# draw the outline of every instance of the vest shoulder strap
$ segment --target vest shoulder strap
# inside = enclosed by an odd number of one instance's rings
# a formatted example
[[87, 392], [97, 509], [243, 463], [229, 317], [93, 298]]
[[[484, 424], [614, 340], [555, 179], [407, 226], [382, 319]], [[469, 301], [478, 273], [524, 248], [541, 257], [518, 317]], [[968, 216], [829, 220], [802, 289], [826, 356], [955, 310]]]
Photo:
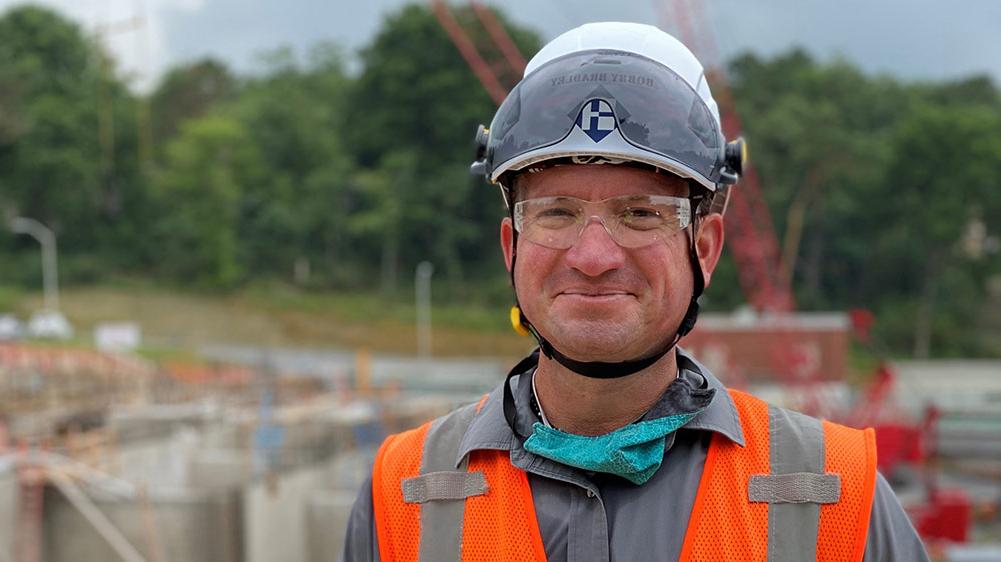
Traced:
[[372, 483], [373, 505], [380, 557], [384, 562], [417, 560], [420, 532], [420, 504], [404, 502], [401, 482], [403, 478], [419, 474], [424, 441], [432, 421], [417, 428], [387, 437], [377, 452], [373, 466]]
[[377, 454], [373, 470], [373, 501], [381, 560], [387, 561], [546, 560], [526, 474], [511, 465], [507, 450], [478, 450], [458, 460], [459, 445], [482, 404], [482, 399], [480, 404], [466, 406], [416, 429], [387, 438]]
[[845, 427], [772, 406], [745, 393], [730, 391], [737, 408], [745, 438], [745, 446], [741, 447], [718, 434], [713, 436], [682, 551], [681, 560], [749, 559], [776, 562], [797, 560], [862, 561], [876, 474], [874, 433]]

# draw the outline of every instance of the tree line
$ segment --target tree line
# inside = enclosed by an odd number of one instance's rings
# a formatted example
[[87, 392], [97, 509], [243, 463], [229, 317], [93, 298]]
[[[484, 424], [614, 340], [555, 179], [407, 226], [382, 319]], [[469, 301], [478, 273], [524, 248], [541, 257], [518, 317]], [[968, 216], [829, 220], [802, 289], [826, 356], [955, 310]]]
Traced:
[[[496, 223], [504, 211], [496, 190], [468, 174], [475, 125], [490, 121], [495, 107], [427, 7], [413, 3], [388, 16], [368, 46], [355, 55], [331, 43], [317, 45], [304, 57], [282, 48], [263, 56], [254, 72], [238, 75], [220, 60], [200, 60], [171, 68], [148, 95], [134, 93], [99, 43], [66, 18], [44, 7], [17, 6], [0, 17], [0, 217], [30, 216], [54, 228], [59, 238], [62, 280], [71, 284], [99, 283], [129, 276], [199, 290], [228, 291], [261, 281], [287, 282], [318, 290], [378, 290], [388, 297], [408, 295], [414, 267], [424, 259], [436, 264], [437, 298], [503, 304], [511, 298], [497, 245]], [[986, 76], [942, 83], [906, 83], [888, 76], [867, 76], [845, 61], [819, 62], [801, 50], [766, 59], [748, 53], [729, 62], [728, 78], [802, 309], [823, 310], [867, 307], [877, 314], [877, 333], [895, 354], [1001, 356], [1001, 260], [998, 253], [1001, 199], [1001, 93]], [[36, 245], [26, 238], [0, 233], [0, 285], [36, 287], [40, 276]], [[705, 300], [709, 309], [728, 310], [744, 301], [731, 260], [726, 257]], [[542, 44], [538, 34], [502, 18], [517, 46], [530, 55]], [[458, 8], [455, 14], [485, 51], [493, 45], [471, 12]]]

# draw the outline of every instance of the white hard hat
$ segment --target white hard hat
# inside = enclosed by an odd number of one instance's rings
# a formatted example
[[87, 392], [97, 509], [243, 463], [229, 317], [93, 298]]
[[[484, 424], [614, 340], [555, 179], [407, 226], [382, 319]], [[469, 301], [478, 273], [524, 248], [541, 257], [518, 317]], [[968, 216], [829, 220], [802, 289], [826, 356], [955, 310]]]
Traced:
[[621, 22], [587, 23], [564, 33], [549, 42], [528, 62], [524, 74], [525, 78], [547, 62], [569, 54], [590, 50], [614, 50], [628, 52], [647, 57], [674, 71], [696, 91], [715, 117], [716, 121], [720, 122], [718, 107], [710, 91], [702, 65], [688, 48], [676, 38], [654, 26], [645, 24]]
[[740, 164], [731, 162], [721, 128], [718, 106], [710, 93], [702, 65], [680, 41], [655, 27], [636, 23], [607, 22], [586, 24], [562, 34], [543, 47], [528, 63], [523, 80], [513, 89], [498, 110], [490, 126], [478, 136], [480, 145], [474, 169], [483, 172], [490, 181], [499, 182], [505, 174], [522, 170], [544, 161], [593, 157], [613, 162], [641, 162], [695, 181], [709, 191], [715, 191], [718, 184], [735, 182]]

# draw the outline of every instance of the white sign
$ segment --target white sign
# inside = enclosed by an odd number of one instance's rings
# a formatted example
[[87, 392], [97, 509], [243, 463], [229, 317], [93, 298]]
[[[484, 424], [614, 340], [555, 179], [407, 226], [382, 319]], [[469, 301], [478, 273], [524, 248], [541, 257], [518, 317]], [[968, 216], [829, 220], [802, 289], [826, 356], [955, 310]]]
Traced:
[[141, 331], [138, 324], [129, 322], [122, 322], [118, 323], [110, 323], [98, 324], [94, 329], [94, 338], [96, 347], [101, 351], [114, 352], [133, 351], [138, 348], [141, 343]]

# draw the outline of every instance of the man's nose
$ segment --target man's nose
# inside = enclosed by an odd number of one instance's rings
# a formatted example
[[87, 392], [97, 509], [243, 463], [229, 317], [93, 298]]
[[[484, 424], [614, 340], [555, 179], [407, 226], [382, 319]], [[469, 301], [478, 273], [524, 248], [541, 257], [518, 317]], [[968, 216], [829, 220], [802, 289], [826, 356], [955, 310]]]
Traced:
[[587, 221], [576, 243], [567, 251], [566, 258], [568, 265], [586, 275], [596, 277], [608, 271], [622, 267], [625, 260], [625, 250], [614, 241], [599, 216], [592, 216]]

